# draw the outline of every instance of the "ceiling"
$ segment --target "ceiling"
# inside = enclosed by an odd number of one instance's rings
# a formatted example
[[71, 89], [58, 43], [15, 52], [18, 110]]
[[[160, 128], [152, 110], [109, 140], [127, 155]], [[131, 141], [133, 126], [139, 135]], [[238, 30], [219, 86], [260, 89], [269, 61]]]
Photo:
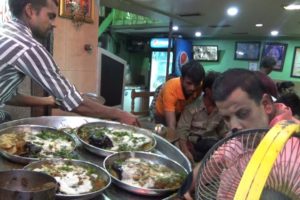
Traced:
[[[287, 11], [283, 9], [283, 6], [296, 1], [286, 0], [100, 0], [100, 5], [121, 10], [126, 11], [160, 20], [163, 24], [159, 26], [142, 25], [136, 26], [112, 26], [111, 31], [133, 35], [143, 36], [152, 34], [164, 35], [168, 35], [170, 20], [172, 20], [173, 25], [178, 25], [180, 29], [172, 34], [174, 35], [180, 35], [187, 38], [193, 38], [195, 31], [201, 31], [202, 37], [213, 38], [233, 38], [240, 37], [251, 38], [270, 37], [270, 31], [276, 29], [279, 31], [279, 37], [300, 38], [300, 11]], [[239, 8], [239, 13], [234, 17], [227, 16], [226, 9], [230, 6], [235, 6]], [[262, 23], [264, 26], [260, 28], [255, 27], [255, 23]]]

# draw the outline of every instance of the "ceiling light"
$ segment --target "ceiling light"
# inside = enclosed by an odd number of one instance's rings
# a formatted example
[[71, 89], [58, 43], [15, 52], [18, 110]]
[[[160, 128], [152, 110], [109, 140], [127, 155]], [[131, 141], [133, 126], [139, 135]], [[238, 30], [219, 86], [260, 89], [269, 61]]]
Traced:
[[263, 24], [259, 23], [254, 26], [258, 27], [263, 27]]
[[291, 4], [287, 6], [284, 6], [284, 9], [289, 10], [300, 10], [300, 4]]
[[271, 30], [271, 35], [273, 36], [277, 36], [279, 32], [277, 30], [273, 30], [272, 32]]
[[201, 37], [202, 33], [198, 31], [196, 32], [195, 33], [196, 38], [197, 37]]
[[179, 27], [175, 25], [175, 26], [172, 27], [173, 32], [174, 31], [178, 31]]
[[231, 7], [227, 9], [227, 14], [230, 16], [235, 16], [238, 12], [238, 8], [236, 7]]

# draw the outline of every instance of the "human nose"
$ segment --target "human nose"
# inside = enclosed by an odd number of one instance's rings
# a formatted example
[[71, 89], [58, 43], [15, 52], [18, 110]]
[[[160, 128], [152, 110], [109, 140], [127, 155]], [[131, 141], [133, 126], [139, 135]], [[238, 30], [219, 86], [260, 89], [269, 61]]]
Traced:
[[196, 88], [196, 86], [194, 85], [190, 85], [189, 88], [190, 91], [194, 91]]
[[243, 129], [243, 127], [241, 123], [239, 122], [240, 121], [234, 118], [233, 118], [231, 119], [230, 120], [230, 121], [228, 125], [229, 125], [229, 127], [232, 131], [233, 132], [237, 132], [235, 131], [239, 130]]
[[50, 24], [51, 28], [52, 29], [56, 28], [56, 21], [57, 20], [54, 19], [50, 20]]

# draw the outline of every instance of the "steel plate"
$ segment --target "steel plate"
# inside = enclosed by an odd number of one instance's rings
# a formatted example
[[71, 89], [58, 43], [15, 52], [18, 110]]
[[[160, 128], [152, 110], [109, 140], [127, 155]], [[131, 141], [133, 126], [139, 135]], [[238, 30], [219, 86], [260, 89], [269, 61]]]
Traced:
[[188, 175], [187, 174], [188, 172], [182, 166], [175, 162], [171, 160], [160, 155], [147, 152], [120, 152], [109, 156], [105, 159], [103, 164], [105, 169], [106, 169], [111, 176], [113, 180], [114, 183], [118, 186], [124, 189], [137, 194], [154, 196], [161, 195], [169, 194], [174, 191], [178, 190], [178, 188], [168, 189], [151, 189], [133, 186], [122, 181], [112, 175], [109, 171], [115, 161], [120, 160], [125, 160], [129, 158], [141, 158], [147, 161], [149, 161], [156, 164], [160, 164], [165, 166], [177, 173], [184, 174]]
[[94, 169], [97, 173], [106, 183], [104, 187], [99, 190], [92, 192], [85, 193], [74, 195], [70, 195], [58, 193], [57, 192], [56, 197], [57, 199], [66, 200], [84, 200], [91, 199], [98, 196], [107, 188], [108, 188], [111, 183], [111, 178], [109, 174], [102, 168], [92, 163], [86, 161], [76, 160], [71, 160], [56, 159], [52, 160], [44, 160], [31, 163], [23, 168], [29, 170], [35, 170], [33, 169], [39, 168], [48, 163], [54, 164], [58, 162], [63, 162], [70, 163], [75, 166], [78, 166], [90, 168]]
[[[95, 118], [76, 116], [46, 116], [44, 117], [38, 117], [28, 118], [22, 119], [0, 124], [0, 129], [12, 126], [24, 124], [32, 124], [43, 125], [53, 127], [60, 129], [71, 129], [80, 127], [80, 126], [89, 122], [112, 122]], [[170, 143], [166, 140], [158, 135], [154, 134], [155, 139], [157, 143], [155, 148], [153, 151], [154, 153], [159, 154], [175, 161], [181, 165], [189, 172], [192, 170], [190, 162], [178, 148]], [[138, 195], [132, 193], [125, 190], [121, 189], [113, 184], [105, 190], [103, 194], [94, 199], [101, 200], [114, 200], [122, 198], [122, 200], [151, 200], [172, 199], [173, 195], [168, 195], [157, 197], [154, 196], [150, 197]], [[76, 149], [79, 155], [79, 159], [91, 162], [98, 165], [102, 166], [104, 158], [91, 153], [83, 148], [80, 144]], [[22, 165], [17, 163], [11, 162], [7, 160], [0, 156], [0, 170], [11, 169], [19, 169], [25, 167]]]
[[[0, 135], [10, 133], [20, 134], [26, 132], [31, 132], [29, 133], [38, 132], [44, 131], [44, 130], [57, 132], [58, 134], [62, 134], [67, 136], [73, 144], [73, 150], [69, 152], [73, 152], [76, 147], [76, 143], [73, 137], [66, 133], [62, 131], [57, 130], [57, 129], [46, 126], [40, 125], [32, 125], [26, 124], [28, 125], [23, 125], [11, 126], [0, 130]], [[27, 164], [31, 162], [39, 160], [43, 158], [36, 158], [14, 155], [2, 149], [0, 149], [0, 154], [7, 158], [8, 159], [14, 162], [23, 164]]]
[[151, 151], [155, 148], [156, 144], [156, 141], [153, 135], [154, 135], [151, 131], [133, 126], [122, 124], [114, 122], [91, 122], [93, 123], [88, 123], [83, 125], [78, 128], [77, 132], [77, 136], [80, 141], [85, 148], [91, 152], [101, 156], [107, 156], [115, 153], [118, 151], [114, 151], [100, 148], [92, 145], [82, 139], [79, 135], [79, 134], [82, 129], [82, 128], [89, 127], [100, 127], [112, 129], [120, 130], [120, 129], [137, 133], [145, 135], [151, 138], [152, 140], [152, 146], [145, 151]]

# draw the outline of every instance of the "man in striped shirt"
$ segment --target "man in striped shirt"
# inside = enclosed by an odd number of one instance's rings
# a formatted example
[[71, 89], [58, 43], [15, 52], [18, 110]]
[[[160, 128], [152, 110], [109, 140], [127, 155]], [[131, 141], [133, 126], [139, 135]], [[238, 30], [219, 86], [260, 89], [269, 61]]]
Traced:
[[[75, 87], [61, 74], [59, 69], [52, 57], [37, 39], [46, 38], [55, 26], [55, 19], [57, 15], [58, 7], [58, 0], [9, 0], [9, 7], [14, 19], [3, 25], [0, 30], [0, 104], [9, 104], [25, 106], [44, 105], [51, 105], [55, 104], [64, 110], [77, 113], [81, 115], [96, 117], [113, 119], [124, 123], [136, 125], [138, 124], [137, 118], [133, 115], [119, 109], [105, 106], [98, 103], [85, 97], [82, 97]], [[22, 96], [17, 93], [17, 87], [24, 79], [26, 75], [30, 77], [41, 86], [50, 94], [55, 98], [45, 98], [40, 101], [29, 101], [27, 100], [34, 97]]]

